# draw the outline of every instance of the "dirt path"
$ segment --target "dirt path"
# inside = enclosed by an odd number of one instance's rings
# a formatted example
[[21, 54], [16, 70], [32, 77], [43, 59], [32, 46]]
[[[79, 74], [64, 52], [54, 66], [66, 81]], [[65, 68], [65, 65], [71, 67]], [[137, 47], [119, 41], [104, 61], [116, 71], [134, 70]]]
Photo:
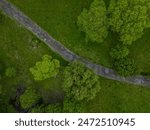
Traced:
[[113, 70], [102, 66], [97, 64], [92, 63], [92, 62], [85, 59], [77, 55], [68, 49], [63, 46], [59, 41], [57, 41], [53, 38], [44, 30], [34, 22], [27, 16], [13, 5], [5, 0], [0, 0], [0, 9], [7, 15], [11, 18], [15, 20], [29, 30], [40, 39], [49, 47], [55, 52], [62, 56], [65, 60], [69, 61], [69, 62], [77, 60], [83, 63], [89, 68], [93, 70], [96, 74], [106, 78], [123, 82], [145, 86], [146, 86], [150, 87], [150, 79], [146, 78], [142, 76], [137, 76], [125, 78], [120, 76], [113, 71]]

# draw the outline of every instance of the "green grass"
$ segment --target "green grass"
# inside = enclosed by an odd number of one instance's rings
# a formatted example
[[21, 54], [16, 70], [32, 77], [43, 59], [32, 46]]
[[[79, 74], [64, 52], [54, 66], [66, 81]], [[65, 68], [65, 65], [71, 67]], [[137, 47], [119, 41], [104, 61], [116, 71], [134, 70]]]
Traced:
[[115, 81], [107, 80], [102, 78], [100, 79], [101, 89], [96, 98], [88, 103], [86, 107], [87, 107], [87, 112], [136, 112], [150, 112], [150, 89], [134, 85], [126, 84], [127, 83], [122, 83]]
[[[2, 68], [1, 75], [0, 83], [2, 87], [2, 94], [1, 99], [4, 100], [0, 102], [1, 104], [3, 101], [8, 103], [10, 98], [14, 96], [17, 87], [21, 86], [25, 86], [26, 87], [31, 85], [36, 86], [40, 86], [37, 84], [39, 83], [34, 81], [32, 76], [28, 69], [33, 66], [34, 66], [37, 61], [41, 60], [42, 56], [45, 54], [51, 55], [52, 57], [60, 60], [60, 65], [61, 63], [62, 67], [66, 65], [68, 63], [65, 61], [59, 56], [51, 51], [45, 44], [40, 41], [36, 44], [33, 41], [33, 39], [37, 39], [30, 32], [26, 30], [18, 24], [6, 17], [4, 17], [3, 21], [0, 25], [0, 64]], [[61, 81], [60, 78], [52, 78], [54, 79], [47, 80], [47, 83], [41, 82], [40, 87], [45, 87], [46, 85], [50, 85], [46, 87], [48, 87], [52, 89], [56, 88], [60, 85], [58, 83]], [[8, 67], [14, 67], [17, 69], [17, 73], [16, 77], [12, 78], [9, 78], [5, 76], [5, 69]], [[3, 105], [3, 109], [1, 106], [2, 111], [7, 111]]]
[[[88, 42], [90, 43], [86, 43], [85, 40], [84, 34], [80, 33], [78, 29], [76, 24], [78, 15], [80, 14], [83, 9], [84, 8], [88, 8], [93, 0], [41, 0], [25, 0], [27, 1], [21, 0], [9, 0], [22, 10], [24, 12], [46, 30], [48, 31], [50, 35], [51, 35], [63, 44], [68, 48], [81, 56], [85, 57], [91, 60], [96, 63], [98, 63], [107, 67], [112, 67], [112, 63], [111, 59], [109, 55], [110, 48], [114, 45], [118, 43], [117, 38], [117, 37], [111, 34], [110, 33], [108, 37], [103, 43], [99, 44]], [[130, 52], [131, 57], [134, 57], [136, 63], [138, 68], [140, 68], [140, 72], [149, 73], [150, 73], [150, 52], [150, 32], [149, 34], [150, 30], [150, 29], [146, 30], [144, 36], [133, 45], [130, 48]], [[105, 0], [107, 6], [107, 8], [109, 4], [109, 0]]]
[[139, 70], [140, 68], [140, 72], [147, 73], [149, 73], [149, 77], [150, 75], [150, 29], [146, 29], [144, 32], [144, 34], [142, 38], [140, 39], [135, 43], [133, 43], [133, 45], [131, 47], [130, 51], [130, 55], [133, 56], [134, 60], [135, 58], [136, 65], [137, 63]]

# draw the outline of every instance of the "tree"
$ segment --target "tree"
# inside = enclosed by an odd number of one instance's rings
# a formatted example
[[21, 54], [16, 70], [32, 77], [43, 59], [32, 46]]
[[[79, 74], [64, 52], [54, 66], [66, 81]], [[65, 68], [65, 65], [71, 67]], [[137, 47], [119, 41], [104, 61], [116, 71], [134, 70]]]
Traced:
[[65, 99], [63, 103], [63, 112], [68, 113], [72, 113], [77, 112], [80, 113], [78, 112], [82, 113], [86, 111], [86, 106], [84, 101], [80, 101], [74, 100], [74, 99], [70, 97], [69, 99], [68, 97], [66, 98]]
[[140, 38], [141, 38], [144, 29], [149, 27], [150, 19], [149, 15], [150, 7], [150, 1], [148, 0], [111, 0], [108, 13], [109, 15], [109, 24], [111, 28], [114, 32], [118, 32], [120, 36], [120, 40], [124, 43], [123, 44], [129, 45], [133, 42]]
[[16, 75], [16, 69], [14, 67], [10, 67], [6, 69], [5, 74], [6, 77], [15, 77]]
[[126, 58], [118, 59], [120, 60], [115, 60], [114, 65], [115, 70], [119, 73], [118, 74], [122, 75], [123, 76], [129, 76], [133, 75], [136, 71], [136, 69], [135, 64], [133, 60], [127, 57]]
[[77, 24], [80, 30], [80, 31], [85, 32], [86, 36], [86, 39], [91, 41], [94, 42], [100, 43], [104, 41], [103, 40], [107, 37], [108, 31], [107, 32], [108, 26], [106, 14], [106, 9], [105, 4], [103, 0], [94, 0], [94, 1], [91, 5], [90, 9], [89, 10], [85, 9], [83, 11], [78, 18]]
[[79, 101], [84, 100], [88, 101], [92, 99], [96, 96], [96, 94], [100, 89], [98, 78], [92, 71], [87, 68], [82, 64], [78, 62], [72, 62], [74, 63], [70, 63], [69, 66], [66, 67], [64, 71], [64, 77], [63, 88], [65, 92], [67, 97], [74, 97], [74, 99]]
[[31, 106], [36, 104], [39, 100], [40, 99], [40, 95], [37, 90], [33, 87], [27, 87], [27, 88], [24, 93], [20, 96], [20, 102], [21, 106], [23, 109], [27, 109], [31, 107]]
[[52, 57], [47, 55], [45, 55], [42, 57], [42, 61], [36, 62], [36, 65], [34, 67], [30, 68], [30, 72], [33, 74], [34, 78], [34, 79], [39, 81], [44, 80], [49, 78], [54, 77], [58, 74], [60, 65], [59, 61], [56, 59], [52, 59]]
[[111, 49], [110, 54], [113, 59], [119, 59], [127, 57], [129, 53], [129, 50], [126, 46], [122, 45], [117, 45], [116, 47]]

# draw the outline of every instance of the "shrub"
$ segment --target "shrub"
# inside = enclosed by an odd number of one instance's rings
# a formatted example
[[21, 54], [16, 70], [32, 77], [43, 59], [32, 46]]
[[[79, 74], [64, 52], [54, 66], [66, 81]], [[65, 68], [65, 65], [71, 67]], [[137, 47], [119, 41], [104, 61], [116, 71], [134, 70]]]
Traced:
[[119, 73], [118, 74], [122, 75], [123, 76], [130, 76], [134, 74], [135, 74], [136, 70], [135, 64], [133, 60], [127, 57], [126, 58], [118, 59], [120, 60], [115, 60], [114, 65], [115, 70]]
[[127, 57], [129, 53], [129, 49], [125, 46], [123, 45], [118, 45], [114, 48], [112, 48], [110, 54], [113, 59], [119, 59]]

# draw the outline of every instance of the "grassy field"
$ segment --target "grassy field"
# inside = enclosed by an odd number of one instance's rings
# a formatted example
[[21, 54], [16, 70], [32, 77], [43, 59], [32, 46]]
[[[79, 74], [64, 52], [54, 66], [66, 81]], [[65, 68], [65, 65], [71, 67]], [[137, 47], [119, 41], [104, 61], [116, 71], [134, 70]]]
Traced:
[[102, 78], [100, 79], [101, 89], [96, 98], [87, 104], [87, 112], [136, 112], [150, 112], [150, 90], [149, 88], [145, 88], [134, 85], [130, 85], [128, 84], [122, 83], [115, 81], [107, 80]]
[[[31, 85], [39, 87], [44, 87], [46, 91], [40, 90], [43, 97], [44, 102], [47, 103], [55, 102], [56, 99], [59, 98], [59, 93], [62, 93], [61, 86], [61, 75], [56, 79], [52, 79], [41, 82], [35, 82], [29, 71], [29, 68], [34, 65], [36, 61], [41, 60], [41, 57], [45, 54], [51, 55], [52, 57], [60, 60], [62, 67], [67, 64], [63, 59], [53, 52], [46, 46], [40, 40], [37, 45], [33, 42], [36, 38], [29, 32], [13, 21], [6, 17], [5, 18], [2, 24], [0, 24], [0, 49], [1, 47], [0, 56], [0, 62], [3, 68], [6, 68], [12, 66], [17, 69], [17, 76], [14, 78], [6, 78], [4, 75], [4, 70], [1, 74], [2, 76], [0, 82], [2, 89], [2, 93], [0, 97], [0, 107], [0, 112], [16, 112], [11, 105], [8, 106], [10, 98], [14, 96], [17, 87], [21, 85], [27, 86]], [[118, 82], [105, 79], [100, 77], [100, 84], [101, 90], [95, 99], [87, 103], [86, 109], [87, 108], [86, 112], [150, 112], [150, 89]], [[136, 57], [136, 51], [132, 52]], [[47, 88], [50, 88], [49, 91], [47, 91]], [[133, 49], [135, 48], [133, 44]], [[55, 99], [55, 95], [57, 98]], [[143, 49], [144, 54], [145, 53]]]
[[[101, 44], [91, 43], [86, 43], [85, 40], [84, 34], [80, 33], [78, 29], [76, 24], [78, 15], [80, 14], [83, 8], [88, 8], [93, 0], [40, 0], [8, 0], [13, 3], [41, 26], [46, 30], [48, 31], [50, 35], [51, 35], [73, 51], [80, 55], [89, 59], [96, 63], [102, 64], [103, 65], [107, 67], [112, 67], [112, 63], [111, 59], [109, 55], [110, 48], [118, 42], [117, 37], [111, 33], [109, 34], [107, 39], [102, 43]], [[130, 52], [131, 57], [134, 57], [136, 63], [138, 68], [140, 69], [140, 72], [146, 73], [150, 73], [150, 52], [150, 29], [146, 30], [145, 31], [145, 35], [129, 48], [131, 53]], [[105, 0], [107, 7], [109, 4], [109, 0]]]

